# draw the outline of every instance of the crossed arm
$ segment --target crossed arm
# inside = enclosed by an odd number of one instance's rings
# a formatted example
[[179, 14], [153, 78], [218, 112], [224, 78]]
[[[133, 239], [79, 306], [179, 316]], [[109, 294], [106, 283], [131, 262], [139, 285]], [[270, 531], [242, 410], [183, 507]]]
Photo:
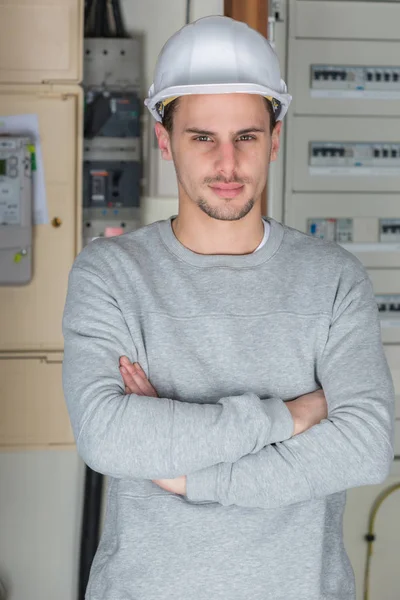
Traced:
[[[327, 406], [325, 396], [321, 389], [285, 403], [293, 419], [293, 436], [303, 432], [327, 417]], [[126, 394], [135, 394], [139, 396], [158, 397], [157, 390], [153, 387], [139, 363], [131, 363], [127, 356], [121, 356], [119, 366], [124, 385]], [[185, 475], [172, 479], [166, 479], [152, 480], [162, 488], [172, 493], [183, 495], [187, 495], [187, 477]]]
[[316, 373], [326, 397], [328, 417], [297, 435], [293, 435], [295, 422], [286, 403], [278, 398], [263, 401], [254, 394], [223, 398], [217, 404], [197, 404], [147, 396], [124, 394], [117, 365], [121, 355], [135, 358], [135, 349], [117, 302], [100, 276], [78, 266], [71, 273], [63, 324], [65, 347], [63, 368], [64, 390], [78, 449], [84, 461], [95, 470], [115, 477], [159, 480], [186, 476], [186, 494], [189, 500], [271, 508], [324, 496], [352, 487], [382, 482], [387, 477], [393, 456], [393, 386], [381, 343], [377, 307], [370, 282], [365, 278], [354, 284], [335, 309], [327, 343]]

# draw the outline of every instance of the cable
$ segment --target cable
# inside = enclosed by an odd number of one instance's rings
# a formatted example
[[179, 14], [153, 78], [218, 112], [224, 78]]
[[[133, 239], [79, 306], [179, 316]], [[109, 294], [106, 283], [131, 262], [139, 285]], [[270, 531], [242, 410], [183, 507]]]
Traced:
[[109, 21], [109, 15], [108, 4], [107, 0], [103, 0], [102, 13], [103, 11], [102, 33], [102, 37], [106, 38], [113, 37], [111, 31]]
[[186, 24], [188, 24], [190, 23], [191, 9], [191, 0], [187, 0], [186, 3]]
[[119, 38], [126, 38], [126, 36], [123, 24], [120, 8], [119, 4], [119, 0], [112, 0], [112, 5], [114, 16], [115, 23], [116, 27], [116, 37]]
[[94, 17], [94, 37], [98, 38], [103, 36], [102, 35], [103, 24], [104, 12], [104, 4], [103, 0], [97, 0], [95, 4], [95, 8], [94, 9], [95, 13]]
[[84, 9], [84, 20], [85, 34], [86, 34], [90, 33], [88, 31], [89, 19], [92, 6], [92, 0], [85, 0]]
[[400, 490], [400, 482], [390, 486], [381, 492], [381, 493], [376, 499], [370, 511], [368, 523], [368, 530], [365, 539], [367, 542], [367, 551], [366, 564], [364, 578], [364, 587], [363, 600], [369, 600], [369, 587], [370, 565], [373, 549], [373, 544], [376, 538], [375, 535], [374, 530], [377, 513], [381, 505], [387, 497], [397, 490]]
[[78, 596], [78, 600], [84, 600], [91, 567], [99, 542], [100, 522], [102, 499], [103, 475], [93, 471], [86, 465], [85, 484], [84, 501], [82, 522], [79, 573]]
[[92, 37], [93, 35], [92, 22], [93, 24], [93, 7], [95, 4], [95, 0], [85, 0], [84, 23], [85, 38], [86, 37]]

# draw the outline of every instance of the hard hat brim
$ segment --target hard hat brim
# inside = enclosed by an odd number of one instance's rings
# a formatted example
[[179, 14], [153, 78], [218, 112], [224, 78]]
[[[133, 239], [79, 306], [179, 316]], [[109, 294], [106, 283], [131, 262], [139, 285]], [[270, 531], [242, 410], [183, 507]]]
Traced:
[[225, 83], [223, 84], [205, 84], [197, 85], [175, 86], [167, 88], [152, 96], [145, 99], [144, 103], [156, 120], [161, 123], [162, 119], [158, 112], [156, 107], [159, 102], [172, 97], [177, 97], [186, 95], [201, 94], [219, 94], [238, 93], [255, 94], [265, 96], [270, 96], [278, 100], [282, 106], [278, 121], [283, 119], [287, 111], [292, 98], [288, 93], [278, 93], [270, 88], [261, 85], [249, 83]]

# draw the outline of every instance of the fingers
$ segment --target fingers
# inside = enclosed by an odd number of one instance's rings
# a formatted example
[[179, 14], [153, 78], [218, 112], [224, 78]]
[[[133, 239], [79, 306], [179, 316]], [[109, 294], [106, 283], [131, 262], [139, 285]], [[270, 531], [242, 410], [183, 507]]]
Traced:
[[147, 396], [158, 397], [157, 391], [155, 389], [148, 380], [145, 373], [138, 363], [131, 363], [127, 357], [124, 356], [120, 358], [120, 371], [123, 378], [125, 388], [129, 390], [127, 393], [134, 393]]
[[136, 370], [135, 365], [130, 365], [129, 367], [125, 366], [120, 366], [120, 371], [124, 381], [125, 386], [129, 388], [130, 393], [136, 393], [140, 395], [147, 395], [146, 383], [144, 379], [140, 377]]

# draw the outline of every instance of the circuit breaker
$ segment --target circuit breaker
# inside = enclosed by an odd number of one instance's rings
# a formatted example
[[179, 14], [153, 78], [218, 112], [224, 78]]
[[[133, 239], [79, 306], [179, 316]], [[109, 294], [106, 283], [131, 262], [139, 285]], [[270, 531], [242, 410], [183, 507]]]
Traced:
[[85, 100], [85, 127], [84, 134], [86, 139], [93, 139], [94, 137], [119, 138], [125, 138], [129, 137], [140, 138], [141, 125], [140, 121], [141, 113], [141, 102], [136, 92], [119, 92], [115, 91], [111, 92], [90, 90], [86, 93]]
[[399, 204], [397, 194], [347, 193], [343, 192], [303, 193], [292, 194], [292, 211], [286, 223], [299, 230], [328, 241], [335, 241], [357, 256], [367, 268], [400, 268], [400, 235]]
[[400, 188], [400, 119], [390, 118], [383, 122], [377, 118], [357, 117], [341, 117], [329, 116], [307, 117], [299, 116], [291, 122], [294, 139], [291, 151], [294, 162], [293, 168], [292, 191], [367, 192], [397, 192]]
[[296, 52], [293, 58], [293, 74], [296, 93], [293, 99], [293, 109], [298, 114], [352, 115], [356, 116], [369, 115], [373, 117], [384, 115], [396, 117], [399, 113], [400, 87], [400, 54], [397, 41], [365, 41], [298, 39], [296, 43]]
[[382, 328], [382, 338], [384, 343], [400, 344], [400, 269], [390, 269], [369, 269], [369, 275], [373, 284], [380, 315]]

